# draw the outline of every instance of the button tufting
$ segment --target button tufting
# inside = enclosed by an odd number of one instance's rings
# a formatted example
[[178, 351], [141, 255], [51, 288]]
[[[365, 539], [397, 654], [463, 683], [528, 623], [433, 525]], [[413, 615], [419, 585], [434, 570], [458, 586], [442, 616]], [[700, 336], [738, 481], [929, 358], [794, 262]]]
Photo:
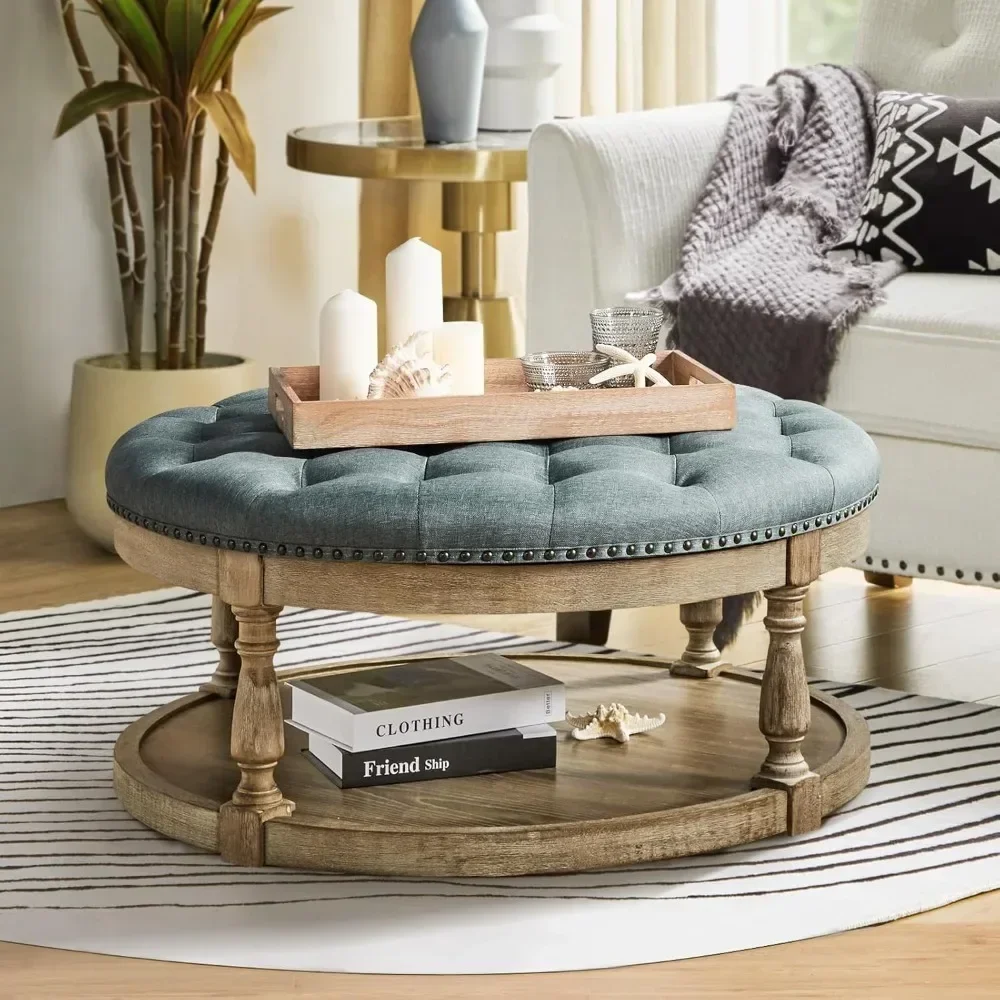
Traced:
[[[356, 560], [407, 562], [409, 550], [376, 550], [370, 545], [385, 525], [384, 512], [405, 530], [423, 532], [415, 499], [420, 483], [432, 481], [443, 510], [458, 511], [447, 527], [460, 546], [443, 560], [537, 562], [543, 551], [490, 549], [480, 503], [450, 506], [476, 474], [490, 473], [490, 502], [501, 512], [497, 533], [541, 528], [541, 524], [522, 524], [523, 513], [542, 510], [543, 493], [559, 483], [555, 513], [563, 536], [598, 539], [611, 521], [599, 503], [586, 503], [586, 477], [607, 466], [609, 449], [621, 450], [621, 443], [595, 440], [585, 448], [567, 448], [560, 442], [528, 442], [513, 448], [486, 443], [433, 449], [382, 450], [323, 452], [302, 460], [301, 489], [324, 482], [329, 494], [303, 525], [321, 553], [331, 553], [341, 512], [360, 488], [375, 498], [352, 519]], [[782, 403], [786, 419], [780, 421], [756, 420], [774, 414], [773, 398], [750, 388], [740, 393], [738, 425], [708, 450], [684, 437], [666, 452], [697, 454], [707, 472], [687, 472], [681, 480], [676, 460], [649, 450], [645, 463], [652, 519], [638, 537], [684, 537], [668, 543], [651, 542], [545, 550], [546, 560], [634, 556], [643, 551], [647, 556], [736, 545], [818, 529], [865, 511], [879, 492], [877, 487], [834, 512], [806, 517], [795, 507], [808, 505], [816, 468], [828, 471], [836, 493], [850, 497], [851, 486], [837, 464], [819, 456], [833, 453], [823, 447], [801, 449], [816, 457], [788, 459], [800, 434], [819, 442], [826, 433], [842, 447], [856, 447], [874, 475], [876, 458], [871, 443], [860, 429], [835, 413], [792, 401]], [[108, 467], [108, 507], [132, 524], [202, 543], [285, 555], [304, 547], [284, 541], [280, 497], [290, 492], [280, 454], [271, 455], [276, 432], [268, 422], [266, 391], [241, 395], [239, 404], [205, 408], [212, 420], [177, 412], [145, 421], [144, 430], [113, 450]], [[738, 476], [712, 477], [711, 466], [723, 468], [744, 448], [748, 437], [777, 464], [775, 474], [789, 484], [770, 517], [755, 510], [755, 498]], [[237, 473], [202, 458], [249, 452], [259, 463], [259, 503], [248, 509], [238, 502], [240, 483]], [[185, 520], [201, 521], [180, 499], [198, 492], [213, 497], [213, 509], [202, 512], [220, 524], [219, 536], [186, 527]], [[684, 505], [684, 528], [666, 499], [688, 489], [705, 492], [716, 503]], [[733, 517], [770, 520], [776, 527], [719, 535], [718, 513], [725, 524]], [[157, 521], [144, 508], [152, 491], [146, 468], [157, 469]], [[193, 447], [175, 459], [168, 446], [180, 435]], [[411, 555], [417, 563], [434, 557], [434, 549]], [[182, 476], [185, 490], [158, 489], [179, 481]], [[252, 542], [252, 537], [275, 539], [272, 543]], [[446, 519], [433, 517], [430, 523], [444, 525]]]

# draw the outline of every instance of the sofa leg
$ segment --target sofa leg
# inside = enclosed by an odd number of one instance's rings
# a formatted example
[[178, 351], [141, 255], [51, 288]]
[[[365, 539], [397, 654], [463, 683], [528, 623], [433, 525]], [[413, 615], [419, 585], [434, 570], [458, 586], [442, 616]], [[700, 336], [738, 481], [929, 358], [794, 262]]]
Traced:
[[556, 637], [558, 641], [606, 647], [609, 635], [612, 610], [601, 611], [556, 613]]
[[911, 586], [913, 578], [887, 573], [864, 571], [864, 577], [867, 583], [876, 586], [891, 589], [902, 589]]

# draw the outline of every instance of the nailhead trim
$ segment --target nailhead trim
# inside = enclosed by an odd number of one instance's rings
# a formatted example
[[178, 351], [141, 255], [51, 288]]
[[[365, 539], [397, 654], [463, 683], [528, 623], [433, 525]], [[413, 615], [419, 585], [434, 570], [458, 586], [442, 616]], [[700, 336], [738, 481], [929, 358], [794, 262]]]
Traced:
[[[874, 566], [877, 561], [880, 568], [891, 573], [896, 572], [897, 566], [899, 574], [911, 577], [916, 576], [934, 576], [941, 578], [950, 576], [959, 581], [964, 581], [970, 574], [976, 582], [984, 582], [987, 578], [987, 572], [980, 570], [970, 571], [960, 567], [952, 569], [944, 566], [935, 566], [930, 568], [924, 563], [915, 564], [915, 573], [911, 562], [907, 560], [893, 560], [886, 558], [877, 559], [871, 555], [866, 555], [863, 562], [867, 566]], [[988, 575], [994, 584], [1000, 584], [1000, 571], [995, 571]]]
[[[792, 535], [835, 523], [862, 512], [878, 494], [877, 487], [868, 497], [835, 511], [811, 520], [791, 522], [729, 535], [671, 540], [588, 545], [538, 550], [463, 550], [459, 552], [394, 549], [347, 549], [347, 556], [357, 562], [430, 563], [504, 564], [511, 565], [537, 562], [541, 557], [545, 562], [577, 561], [584, 556], [589, 560], [658, 557], [692, 552], [696, 546], [702, 551], [722, 549], [728, 546], [763, 542]], [[262, 555], [283, 557], [294, 552], [296, 557], [331, 558], [338, 562], [346, 558], [344, 549], [299, 545], [255, 539], [229, 538], [194, 532], [186, 528], [155, 521], [127, 509], [108, 497], [108, 505], [114, 513], [133, 523], [174, 538], [207, 545], [210, 537], [214, 546], [258, 552]], [[958, 570], [953, 572], [957, 579], [963, 579], [965, 572]], [[992, 573], [993, 583], [1000, 583], [1000, 573]], [[984, 579], [983, 571], [976, 571], [976, 580]], [[891, 565], [890, 560], [880, 560], [885, 569]], [[944, 566], [937, 568], [939, 576], [945, 574]], [[867, 556], [866, 563], [873, 566], [873, 557]], [[924, 574], [925, 568], [922, 563], [917, 570]], [[899, 567], [904, 571], [907, 564], [902, 562]]]

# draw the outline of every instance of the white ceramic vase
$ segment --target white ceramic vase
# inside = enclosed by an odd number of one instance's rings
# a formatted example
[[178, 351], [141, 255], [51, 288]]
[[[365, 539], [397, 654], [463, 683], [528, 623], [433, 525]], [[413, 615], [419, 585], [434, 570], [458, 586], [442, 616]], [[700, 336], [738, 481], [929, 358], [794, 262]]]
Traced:
[[555, 116], [555, 74], [564, 60], [562, 24], [554, 13], [554, 0], [478, 0], [489, 26], [479, 128], [491, 131], [528, 131]]
[[256, 363], [237, 357], [224, 355], [206, 355], [204, 367], [192, 370], [154, 370], [151, 356], [143, 359], [150, 367], [129, 371], [121, 354], [79, 359], [74, 366], [70, 411], [67, 492], [67, 507], [76, 524], [95, 542], [112, 552], [115, 517], [107, 507], [104, 473], [107, 456], [120, 436], [141, 421], [164, 411], [181, 407], [207, 405], [262, 384]]

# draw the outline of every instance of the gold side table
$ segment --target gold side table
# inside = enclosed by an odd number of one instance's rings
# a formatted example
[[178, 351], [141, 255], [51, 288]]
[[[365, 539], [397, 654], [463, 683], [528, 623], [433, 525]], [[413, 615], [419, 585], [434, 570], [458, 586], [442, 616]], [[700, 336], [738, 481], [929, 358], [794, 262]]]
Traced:
[[419, 117], [369, 119], [293, 130], [286, 141], [289, 166], [308, 172], [365, 179], [391, 179], [403, 181], [437, 181], [443, 184], [443, 229], [461, 233], [461, 296], [444, 298], [445, 320], [477, 320], [484, 323], [487, 353], [491, 357], [511, 357], [517, 352], [513, 306], [508, 298], [497, 296], [497, 233], [515, 229], [512, 183], [527, 180], [527, 147], [530, 133], [480, 133], [475, 142], [443, 145], [425, 144]]

